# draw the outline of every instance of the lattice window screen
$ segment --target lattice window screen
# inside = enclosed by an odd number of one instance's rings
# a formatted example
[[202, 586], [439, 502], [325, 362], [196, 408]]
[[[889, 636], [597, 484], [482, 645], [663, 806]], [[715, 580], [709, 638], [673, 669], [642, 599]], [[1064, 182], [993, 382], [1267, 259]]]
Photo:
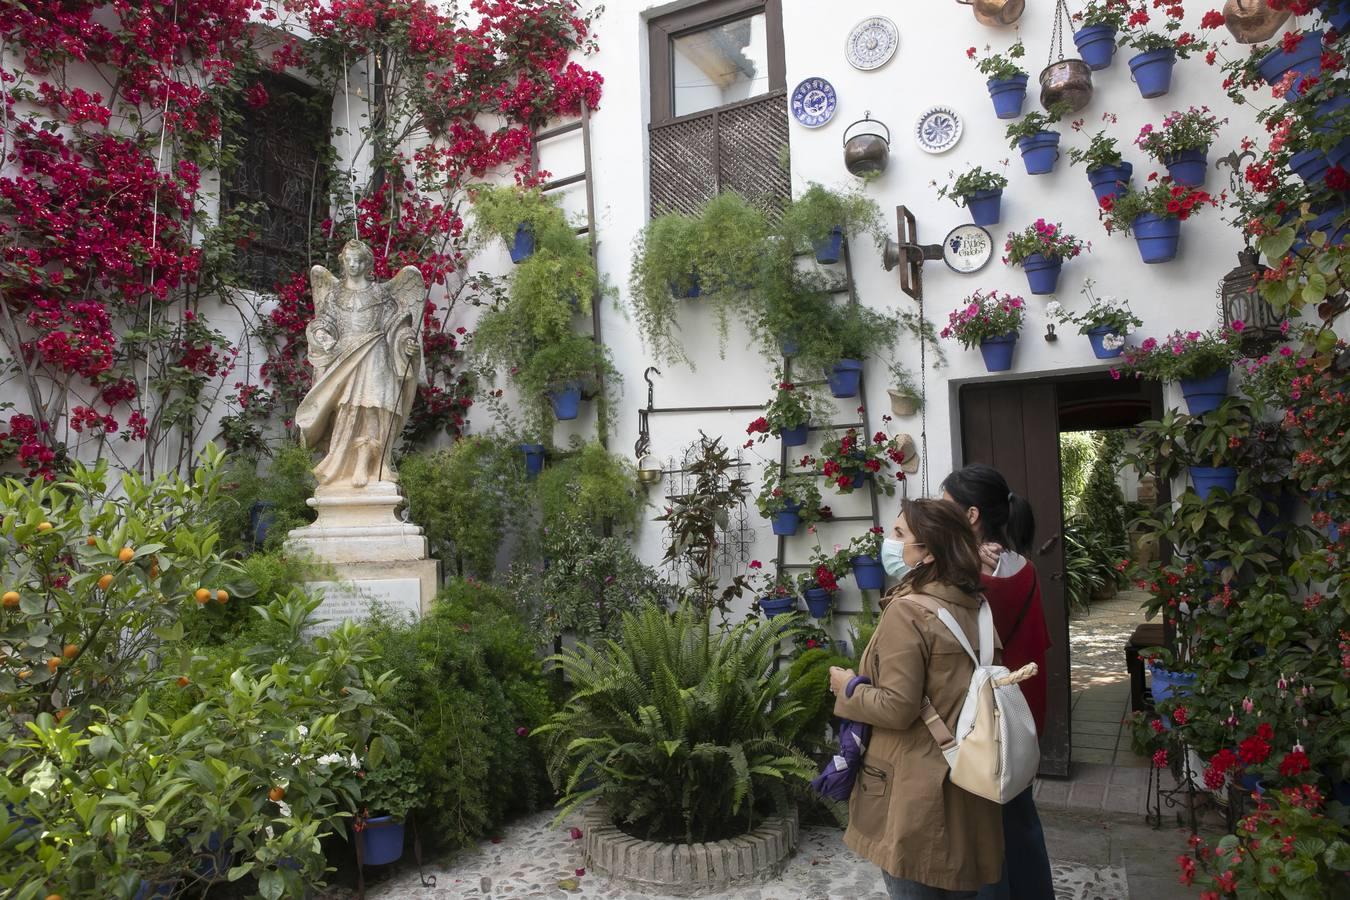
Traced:
[[790, 196], [790, 181], [786, 161], [788, 142], [788, 114], [783, 94], [777, 91], [764, 99], [651, 129], [651, 211], [654, 216], [672, 212], [696, 213], [706, 201], [720, 191], [733, 190], [772, 211]]

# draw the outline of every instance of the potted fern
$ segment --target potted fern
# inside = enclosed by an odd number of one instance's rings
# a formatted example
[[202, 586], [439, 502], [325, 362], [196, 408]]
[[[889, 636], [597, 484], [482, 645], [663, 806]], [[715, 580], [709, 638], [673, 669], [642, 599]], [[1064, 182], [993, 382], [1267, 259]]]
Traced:
[[950, 200], [959, 206], [964, 206], [969, 210], [974, 224], [984, 226], [997, 224], [1001, 216], [1001, 199], [1008, 182], [1004, 175], [976, 166], [955, 177], [952, 183], [939, 188], [938, 197]]
[[526, 189], [513, 186], [478, 185], [469, 189], [474, 215], [474, 230], [480, 241], [498, 237], [507, 244], [513, 263], [520, 263], [529, 258], [537, 248], [546, 247], [556, 253], [567, 254], [575, 244], [575, 234], [560, 207], [537, 189]]
[[584, 389], [595, 380], [597, 373], [617, 374], [610, 363], [605, 349], [588, 336], [571, 333], [552, 343], [539, 347], [516, 371], [512, 379], [526, 396], [547, 397], [558, 421], [577, 419]]
[[794, 250], [808, 246], [813, 249], [818, 262], [824, 264], [837, 263], [841, 257], [844, 236], [866, 233], [879, 243], [882, 233], [880, 210], [874, 202], [856, 190], [844, 192], [832, 191], [816, 183], [811, 183], [807, 190], [784, 209], [777, 230]]
[[899, 364], [893, 364], [891, 368], [892, 383], [888, 390], [892, 412], [898, 418], [913, 416], [922, 408], [922, 398], [918, 387], [914, 382], [913, 374], [905, 367]]
[[799, 355], [808, 365], [820, 368], [826, 376], [832, 396], [843, 399], [857, 396], [860, 387], [864, 360], [882, 348], [894, 346], [897, 335], [896, 318], [856, 303], [829, 306], [814, 329], [802, 336]]

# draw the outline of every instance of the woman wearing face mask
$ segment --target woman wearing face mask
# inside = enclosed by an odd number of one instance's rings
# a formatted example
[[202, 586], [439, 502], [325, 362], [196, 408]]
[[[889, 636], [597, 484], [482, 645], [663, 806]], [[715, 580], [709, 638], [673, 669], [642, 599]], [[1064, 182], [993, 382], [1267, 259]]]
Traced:
[[[1023, 554], [1030, 553], [1035, 531], [1034, 515], [1029, 503], [1012, 492], [1003, 476], [990, 466], [974, 465], [953, 472], [942, 484], [943, 496], [966, 516], [980, 541], [983, 568], [982, 589], [994, 615], [995, 627], [1003, 646], [1003, 664], [1014, 670], [1032, 661], [1038, 665], [1040, 673], [1020, 685], [1034, 718], [1038, 733], [1043, 733], [1046, 703], [1046, 654], [1050, 644], [1036, 571]], [[1007, 862], [1002, 880], [981, 890], [979, 900], [1053, 900], [1054, 894], [1050, 865], [1042, 828], [1033, 799], [1032, 786], [1002, 807]]]
[[949, 611], [978, 652], [978, 629], [980, 564], [978, 544], [966, 520], [952, 504], [933, 499], [906, 501], [882, 547], [882, 557], [888, 572], [904, 579], [882, 599], [882, 612], [859, 667], [872, 681], [847, 690], [853, 671], [831, 668], [831, 689], [836, 694], [835, 715], [873, 726], [871, 738], [849, 800], [849, 824], [844, 839], [849, 848], [880, 866], [891, 898], [926, 900], [976, 897], [979, 887], [997, 881], [1002, 870], [1003, 844], [1000, 805], [951, 785], [947, 762], [919, 713], [927, 698], [944, 722], [955, 724], [966, 695], [975, 664], [939, 618], [911, 597], [927, 598]]

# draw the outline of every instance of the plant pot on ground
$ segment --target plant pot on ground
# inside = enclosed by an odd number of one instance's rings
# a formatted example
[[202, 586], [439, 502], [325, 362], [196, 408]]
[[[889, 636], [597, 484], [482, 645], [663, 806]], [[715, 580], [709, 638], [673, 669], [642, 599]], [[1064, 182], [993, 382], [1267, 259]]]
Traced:
[[830, 265], [839, 261], [842, 251], [842, 240], [849, 236], [867, 234], [878, 244], [882, 239], [881, 215], [876, 203], [857, 190], [842, 192], [833, 191], [813, 182], [802, 195], [791, 202], [783, 212], [776, 230], [794, 251], [812, 249], [818, 262]]
[[398, 861], [403, 851], [406, 818], [422, 799], [422, 789], [414, 761], [410, 758], [401, 757], [397, 759], [383, 759], [377, 764], [369, 766], [361, 782], [360, 811], [352, 820], [362, 863], [368, 865], [382, 865]]
[[957, 206], [965, 206], [970, 212], [974, 224], [984, 226], [997, 224], [1001, 217], [1001, 199], [1008, 182], [1006, 176], [977, 166], [955, 177], [951, 184], [940, 187], [938, 194], [939, 198], [951, 199]]

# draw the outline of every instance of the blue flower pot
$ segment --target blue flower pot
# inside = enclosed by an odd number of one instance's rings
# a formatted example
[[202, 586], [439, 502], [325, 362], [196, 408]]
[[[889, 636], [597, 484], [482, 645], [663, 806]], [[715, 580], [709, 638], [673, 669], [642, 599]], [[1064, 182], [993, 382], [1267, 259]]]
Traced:
[[792, 503], [772, 514], [771, 519], [772, 532], [776, 535], [783, 536], [792, 536], [796, 534], [800, 526], [800, 505]]
[[826, 371], [827, 378], [831, 395], [836, 398], [850, 398], [856, 396], [859, 391], [863, 365], [862, 361], [849, 359], [841, 359], [832, 369]]
[[1264, 795], [1264, 783], [1257, 773], [1243, 773], [1236, 779], [1239, 785], [1247, 794], [1254, 793], [1260, 795]]
[[274, 503], [266, 501], [256, 501], [250, 509], [250, 531], [255, 547], [262, 547], [266, 540], [271, 528], [275, 521]]
[[538, 444], [519, 444], [519, 448], [524, 454], [527, 477], [533, 478], [541, 472], [545, 461], [545, 446]]
[[211, 882], [224, 878], [230, 867], [233, 859], [233, 853], [227, 848], [223, 846], [221, 832], [211, 832], [197, 856], [198, 862], [193, 868], [194, 873], [201, 878]]
[[789, 447], [801, 446], [807, 443], [810, 429], [809, 423], [790, 429], [782, 429], [779, 434], [781, 440], [784, 446]]
[[7, 816], [10, 821], [18, 821], [19, 825], [4, 842], [0, 844], [0, 849], [14, 849], [21, 843], [29, 839], [36, 839], [35, 827], [40, 825], [40, 820], [31, 816], [23, 815], [13, 804], [5, 802]]
[[1326, 153], [1328, 167], [1340, 166], [1341, 168], [1350, 169], [1350, 138], [1346, 138]]
[[1014, 332], [1000, 336], [983, 340], [980, 344], [980, 349], [987, 371], [992, 372], [998, 372], [1011, 370], [1018, 334]]
[[865, 470], [852, 475], [852, 489], [859, 489], [863, 487], [866, 481], [868, 474]]
[[1346, 219], [1348, 210], [1344, 205], [1337, 205], [1322, 212], [1309, 222], [1303, 224], [1299, 229], [1299, 235], [1293, 245], [1293, 250], [1302, 250], [1309, 246], [1309, 237], [1316, 232], [1322, 232], [1326, 237], [1326, 245], [1340, 245], [1350, 231], [1350, 220]]
[[1132, 176], [1133, 168], [1132, 164], [1128, 162], [1123, 162], [1117, 166], [1107, 166], [1088, 170], [1087, 174], [1095, 196], [1099, 205], [1105, 197], [1117, 198], [1129, 187]]
[[1188, 149], [1168, 157], [1163, 161], [1174, 183], [1179, 185], [1191, 187], [1202, 187], [1206, 179], [1208, 166], [1207, 151]]
[[788, 337], [779, 338], [779, 345], [781, 354], [785, 357], [792, 357], [797, 355], [800, 350], [800, 344], [797, 339]]
[[1028, 75], [1022, 74], [1011, 79], [1003, 80], [990, 78], [987, 82], [987, 88], [992, 100], [997, 118], [1002, 119], [1012, 119], [1021, 115], [1027, 91]]
[[1175, 258], [1178, 252], [1181, 229], [1180, 219], [1169, 217], [1160, 217], [1148, 212], [1136, 217], [1132, 224], [1132, 231], [1143, 262], [1147, 264], [1157, 264], [1167, 262]]
[[153, 883], [142, 880], [133, 900], [169, 900], [179, 885], [180, 881], [176, 879], [171, 881]]
[[1060, 139], [1060, 133], [1051, 131], [1042, 131], [1031, 137], [1020, 138], [1018, 143], [1024, 162], [1025, 169], [1029, 175], [1037, 175], [1051, 173], [1059, 157], [1058, 147]]
[[797, 597], [760, 597], [759, 601], [760, 611], [769, 618], [796, 611]]
[[1138, 54], [1129, 60], [1132, 78], [1136, 83], [1143, 98], [1148, 99], [1165, 95], [1169, 92], [1176, 59], [1175, 51], [1171, 49], [1161, 49]]
[[833, 601], [833, 597], [831, 593], [820, 587], [812, 587], [806, 589], [803, 594], [810, 615], [817, 619], [823, 618], [829, 614]]
[[370, 818], [365, 822], [365, 826], [355, 837], [362, 846], [364, 865], [384, 865], [397, 861], [403, 854], [405, 827], [404, 822], [396, 822], [388, 816]]
[[1074, 32], [1073, 39], [1079, 51], [1080, 58], [1094, 71], [1104, 69], [1110, 66], [1116, 51], [1116, 29], [1108, 25], [1091, 25]]
[[509, 251], [512, 262], [518, 264], [531, 256], [535, 251], [535, 236], [526, 223], [520, 223], [517, 228]]
[[1105, 348], [1104, 340], [1107, 335], [1115, 333], [1111, 326], [1099, 326], [1088, 330], [1087, 334], [1096, 359], [1111, 359], [1119, 357], [1123, 351], [1123, 345], [1112, 349]]
[[1258, 72], [1272, 86], [1280, 83], [1289, 71], [1296, 71], [1298, 76], [1285, 96], [1287, 102], [1296, 101], [1301, 93], [1303, 80], [1320, 75], [1323, 31], [1319, 30], [1305, 31], [1298, 45], [1292, 53], [1287, 53], [1277, 46], [1257, 63]]
[[578, 418], [581, 399], [581, 384], [573, 382], [548, 393], [556, 418], [561, 421], [572, 420]]
[[970, 212], [974, 224], [981, 226], [990, 226], [998, 223], [1001, 216], [1001, 199], [1003, 192], [1001, 188], [997, 190], [979, 191], [964, 197], [965, 204]]
[[875, 557], [864, 555], [851, 557], [852, 569], [856, 584], [860, 590], [881, 590], [885, 583], [885, 571], [879, 559]]
[[1261, 492], [1262, 509], [1257, 518], [1258, 529], [1265, 535], [1286, 531], [1289, 524], [1293, 522], [1297, 509], [1297, 497], [1289, 491], [1281, 487], [1271, 491]]
[[1039, 253], [1028, 256], [1022, 263], [1029, 285], [1030, 292], [1035, 295], [1053, 294], [1057, 287], [1064, 260], [1052, 257], [1047, 257]]
[[[1350, 94], [1341, 94], [1319, 104], [1316, 109], [1316, 122], [1312, 124], [1312, 130], [1317, 133], [1328, 133], [1334, 131], [1337, 125], [1337, 118], [1335, 114], [1346, 107], [1350, 107]], [[1350, 4], [1346, 9], [1350, 10]], [[1350, 17], [1350, 11], [1346, 13]]]
[[1325, 177], [1330, 167], [1330, 163], [1325, 154], [1315, 149], [1308, 149], [1292, 154], [1288, 168], [1311, 188], [1317, 188]]
[[1317, 6], [1325, 20], [1343, 36], [1350, 28], [1350, 3], [1345, 0], [1325, 0]]
[[1200, 416], [1217, 409], [1228, 395], [1228, 386], [1230, 369], [1226, 367], [1218, 371], [1203, 377], [1180, 379], [1180, 387], [1190, 415]]
[[824, 264], [833, 264], [839, 262], [842, 253], [843, 233], [842, 228], [835, 226], [827, 237], [821, 240], [813, 241], [813, 246], [817, 262]]
[[1149, 666], [1152, 679], [1152, 697], [1155, 703], [1167, 700], [1175, 696], [1186, 696], [1191, 694], [1198, 674], [1169, 671], [1154, 663]]
[[1206, 501], [1213, 490], [1221, 488], [1231, 495], [1237, 486], [1238, 471], [1232, 467], [1213, 467], [1191, 466], [1189, 472], [1196, 493], [1202, 501]]
[[682, 285], [675, 280], [670, 280], [669, 285], [672, 295], [678, 298], [693, 299], [700, 297], [702, 294], [699, 276], [695, 273], [689, 275], [687, 287]]

